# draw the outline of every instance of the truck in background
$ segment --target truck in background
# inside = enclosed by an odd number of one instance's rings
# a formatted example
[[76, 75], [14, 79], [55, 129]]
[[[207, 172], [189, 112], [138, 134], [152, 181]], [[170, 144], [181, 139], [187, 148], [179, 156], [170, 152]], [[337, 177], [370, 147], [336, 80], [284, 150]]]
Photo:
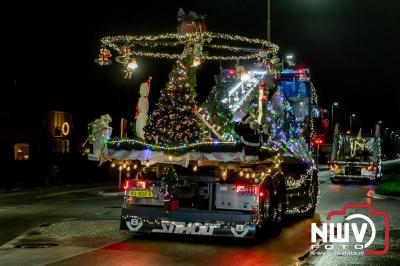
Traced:
[[379, 123], [375, 127], [375, 133], [372, 135], [363, 135], [361, 128], [357, 135], [339, 133], [339, 125], [336, 123], [334, 134], [330, 165], [330, 178], [332, 183], [337, 183], [343, 181], [363, 181], [378, 182], [382, 176], [382, 157], [381, 150], [380, 127]]

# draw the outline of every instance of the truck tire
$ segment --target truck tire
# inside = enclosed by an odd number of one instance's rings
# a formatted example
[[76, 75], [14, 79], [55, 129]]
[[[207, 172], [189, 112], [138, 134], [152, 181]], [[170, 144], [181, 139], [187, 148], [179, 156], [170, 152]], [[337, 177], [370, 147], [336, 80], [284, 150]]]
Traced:
[[313, 174], [308, 192], [308, 197], [309, 195], [308, 202], [305, 207], [305, 208], [309, 208], [302, 214], [306, 217], [313, 217], [315, 212], [318, 201], [319, 193], [319, 184], [318, 177], [317, 173], [313, 173]]
[[264, 203], [262, 207], [261, 218], [261, 232], [265, 232], [266, 235], [275, 235], [279, 234], [281, 230], [285, 211], [286, 211], [286, 194], [284, 184], [280, 178], [280, 182], [277, 184], [277, 188], [274, 187], [272, 180], [268, 180], [266, 190]]

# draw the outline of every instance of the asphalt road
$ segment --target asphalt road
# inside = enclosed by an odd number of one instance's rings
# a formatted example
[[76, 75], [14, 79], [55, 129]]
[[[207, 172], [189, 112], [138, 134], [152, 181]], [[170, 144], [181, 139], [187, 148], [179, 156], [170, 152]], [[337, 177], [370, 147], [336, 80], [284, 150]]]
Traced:
[[[200, 238], [196, 237], [163, 235], [133, 236], [128, 232], [119, 232], [118, 227], [120, 197], [103, 197], [98, 193], [105, 188], [67, 188], [47, 189], [40, 191], [0, 194], [0, 256], [0, 265], [157, 265], [293, 265], [304, 262], [314, 265], [339, 265], [341, 261], [334, 259], [324, 260], [325, 256], [307, 256], [305, 260], [299, 259], [309, 252], [310, 242], [310, 223], [324, 221], [328, 212], [341, 209], [345, 203], [372, 203], [375, 208], [389, 212], [391, 221], [391, 230], [400, 230], [400, 201], [370, 198], [375, 186], [366, 184], [330, 184], [327, 170], [322, 170], [319, 175], [321, 192], [317, 212], [313, 218], [303, 219], [292, 217], [286, 217], [284, 228], [280, 234], [258, 242], [221, 238]], [[388, 175], [400, 173], [400, 160], [384, 165], [384, 173]], [[17, 244], [28, 244], [31, 243], [52, 243], [58, 246], [45, 248], [13, 248]], [[393, 247], [390, 260], [398, 260], [398, 249]], [[369, 261], [363, 261], [364, 266]]]

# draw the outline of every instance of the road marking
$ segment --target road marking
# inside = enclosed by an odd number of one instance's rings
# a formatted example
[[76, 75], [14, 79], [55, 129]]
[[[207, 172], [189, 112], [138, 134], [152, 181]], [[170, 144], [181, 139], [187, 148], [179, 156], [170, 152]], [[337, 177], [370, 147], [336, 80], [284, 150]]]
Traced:
[[82, 192], [86, 191], [95, 190], [97, 190], [101, 188], [87, 188], [85, 189], [73, 190], [60, 192], [48, 194], [40, 196], [35, 197], [38, 199], [42, 198], [55, 196], [60, 195], [72, 193]]

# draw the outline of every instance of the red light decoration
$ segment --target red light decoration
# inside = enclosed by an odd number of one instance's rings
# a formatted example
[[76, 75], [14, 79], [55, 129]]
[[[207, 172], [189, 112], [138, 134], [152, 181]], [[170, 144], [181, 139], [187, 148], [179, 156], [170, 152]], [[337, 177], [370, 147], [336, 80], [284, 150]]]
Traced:
[[264, 192], [260, 192], [259, 195], [260, 197], [264, 197], [265, 193], [264, 195]]
[[147, 187], [147, 182], [145, 181], [137, 181], [136, 187], [139, 188], [146, 189]]
[[239, 193], [243, 191], [245, 187], [244, 185], [239, 185], [237, 186], [236, 187], [236, 192]]
[[127, 180], [126, 179], [125, 184], [123, 187], [124, 190], [127, 190], [130, 186], [130, 182], [131, 181]]

